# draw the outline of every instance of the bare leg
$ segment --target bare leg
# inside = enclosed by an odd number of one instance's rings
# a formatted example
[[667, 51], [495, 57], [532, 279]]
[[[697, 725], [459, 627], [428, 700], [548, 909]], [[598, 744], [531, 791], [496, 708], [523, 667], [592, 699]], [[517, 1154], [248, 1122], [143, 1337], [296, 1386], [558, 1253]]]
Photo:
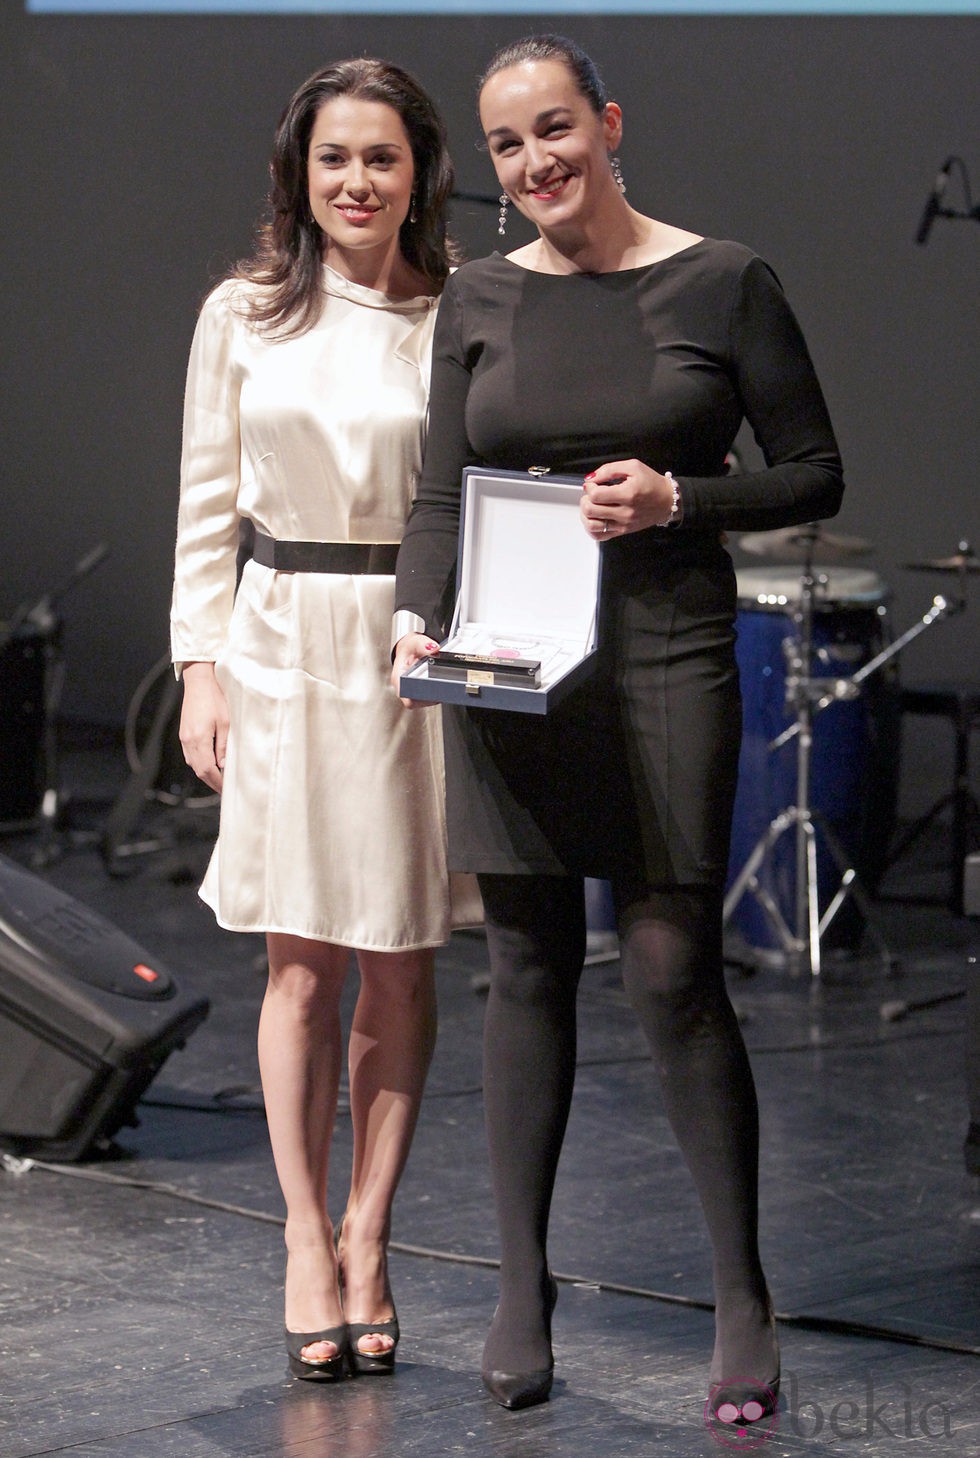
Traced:
[[698, 1191], [713, 1246], [716, 1307], [716, 1340], [711, 1372], [711, 1384], [743, 1379], [769, 1385], [778, 1374], [778, 1355], [769, 1299], [757, 1245], [758, 1111], [754, 1084], [742, 1036], [724, 984], [720, 894], [693, 889], [617, 898], [625, 987], [649, 1042], [662, 1087], [667, 1114]]
[[[286, 1204], [285, 1238], [288, 1256], [285, 1289], [285, 1323], [288, 1331], [315, 1332], [341, 1325], [344, 1319], [339, 1292], [337, 1265], [326, 1202], [329, 1156], [335, 1119], [342, 1052], [339, 1005], [350, 957], [348, 949], [285, 934], [268, 934], [269, 978], [259, 1023], [258, 1052], [269, 1132], [277, 1174]], [[328, 1360], [338, 1348], [322, 1341], [303, 1348], [304, 1358]]]
[[[387, 1255], [393, 1200], [408, 1156], [435, 1042], [436, 1012], [433, 950], [424, 949], [399, 953], [357, 952], [362, 983], [354, 1014], [348, 1050], [350, 1094], [354, 1143], [351, 1187], [341, 1238], [346, 1320], [359, 1323], [384, 1322], [394, 1315], [387, 1273]], [[358, 1350], [367, 1355], [385, 1352], [395, 1345], [391, 1335], [370, 1332], [357, 1339]]]

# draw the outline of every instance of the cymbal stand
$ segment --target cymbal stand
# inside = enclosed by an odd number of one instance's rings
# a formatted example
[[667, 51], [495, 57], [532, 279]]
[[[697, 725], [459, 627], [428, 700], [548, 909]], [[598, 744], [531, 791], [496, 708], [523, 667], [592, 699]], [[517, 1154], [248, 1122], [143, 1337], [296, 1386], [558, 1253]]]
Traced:
[[[726, 924], [746, 893], [751, 893], [763, 909], [793, 971], [798, 971], [806, 956], [812, 977], [821, 975], [821, 939], [849, 896], [853, 898], [864, 919], [865, 927], [888, 966], [894, 960], [873, 919], [870, 903], [845, 850], [825, 819], [810, 804], [813, 719], [821, 710], [837, 700], [858, 696], [861, 682], [899, 652], [906, 644], [936, 621], [958, 608], [940, 596], [920, 621], [851, 676], [837, 679], [814, 679], [811, 674], [814, 603], [816, 588], [811, 551], [807, 551], [803, 566], [799, 606], [794, 614], [798, 636], [783, 641], [789, 668], [786, 685], [786, 703], [795, 710], [795, 721], [768, 745], [771, 752], [797, 737], [797, 778], [795, 802], [774, 817], [730, 887], [723, 904], [723, 919]], [[795, 887], [794, 926], [792, 930], [759, 874], [779, 841], [792, 830], [795, 840]], [[819, 910], [817, 870], [817, 827], [840, 874], [838, 887], [822, 916]]]
[[[920, 620], [882, 650], [852, 675], [829, 680], [814, 680], [815, 687], [822, 690], [815, 702], [815, 709], [818, 713], [835, 701], [857, 697], [863, 681], [898, 654], [911, 641], [935, 622], [964, 610], [965, 604], [962, 599], [951, 600], [938, 594], [930, 607]], [[786, 743], [799, 732], [800, 725], [795, 722], [772, 741], [769, 748], [776, 749]]]

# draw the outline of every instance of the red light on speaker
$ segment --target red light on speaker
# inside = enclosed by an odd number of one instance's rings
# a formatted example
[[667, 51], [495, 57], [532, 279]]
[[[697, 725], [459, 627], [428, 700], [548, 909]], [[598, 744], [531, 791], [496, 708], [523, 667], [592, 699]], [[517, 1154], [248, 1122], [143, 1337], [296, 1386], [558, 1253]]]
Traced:
[[139, 963], [134, 965], [133, 970], [136, 975], [146, 982], [153, 983], [159, 980], [159, 974], [151, 968], [145, 964]]

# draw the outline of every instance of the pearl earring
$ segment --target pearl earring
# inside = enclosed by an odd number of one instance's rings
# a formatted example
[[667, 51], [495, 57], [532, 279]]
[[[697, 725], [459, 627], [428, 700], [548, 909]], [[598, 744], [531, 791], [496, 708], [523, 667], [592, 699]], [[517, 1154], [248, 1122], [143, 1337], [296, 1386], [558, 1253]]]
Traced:
[[624, 195], [626, 191], [626, 187], [619, 158], [614, 154], [610, 159], [610, 164], [613, 178], [619, 191]]
[[499, 198], [500, 207], [498, 221], [498, 235], [502, 237], [505, 236], [506, 230], [507, 210], [509, 200], [507, 194], [502, 192]]

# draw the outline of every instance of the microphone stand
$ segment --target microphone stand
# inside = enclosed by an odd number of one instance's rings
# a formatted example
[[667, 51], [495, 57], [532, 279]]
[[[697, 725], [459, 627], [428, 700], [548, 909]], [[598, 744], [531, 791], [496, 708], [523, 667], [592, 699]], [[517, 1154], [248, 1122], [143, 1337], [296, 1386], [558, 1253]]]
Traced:
[[79, 561], [59, 587], [35, 600], [27, 599], [17, 607], [9, 620], [0, 627], [0, 653], [20, 627], [29, 622], [43, 630], [57, 621], [53, 613], [53, 606], [72, 588], [100, 564], [109, 553], [106, 543], [99, 543]]
[[[968, 173], [963, 159], [955, 154], [947, 157], [939, 172], [925, 205], [915, 238], [917, 244], [924, 245], [927, 241], [936, 217], [951, 220], [971, 220], [980, 222], [980, 205], [973, 206]], [[953, 166], [958, 166], [962, 180], [966, 205], [964, 209], [945, 208], [942, 203]]]
[[43, 834], [42, 844], [35, 857], [35, 864], [45, 865], [53, 858], [54, 830], [60, 810], [58, 759], [58, 715], [66, 672], [66, 664], [61, 642], [61, 620], [55, 610], [62, 598], [97, 567], [108, 556], [108, 547], [104, 542], [96, 545], [79, 561], [61, 584], [34, 601], [27, 599], [16, 608], [10, 619], [0, 630], [0, 655], [5, 650], [19, 630], [30, 624], [38, 630], [46, 644], [44, 653], [41, 745], [42, 791], [38, 821], [18, 822], [0, 826], [0, 830], [29, 829], [39, 824]]

